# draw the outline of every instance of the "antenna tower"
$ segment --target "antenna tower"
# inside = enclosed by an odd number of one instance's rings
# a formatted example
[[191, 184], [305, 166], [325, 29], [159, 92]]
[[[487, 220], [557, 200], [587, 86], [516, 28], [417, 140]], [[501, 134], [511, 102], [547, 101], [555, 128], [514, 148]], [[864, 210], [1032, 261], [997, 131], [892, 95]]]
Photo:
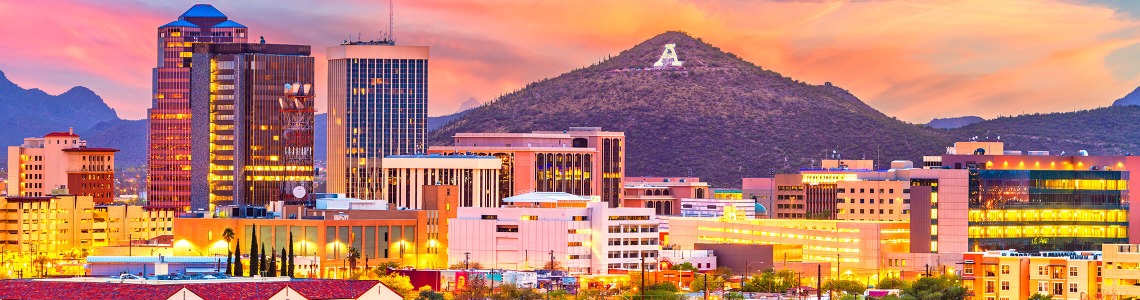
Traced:
[[389, 0], [389, 21], [388, 36], [388, 40], [394, 44], [394, 0]]

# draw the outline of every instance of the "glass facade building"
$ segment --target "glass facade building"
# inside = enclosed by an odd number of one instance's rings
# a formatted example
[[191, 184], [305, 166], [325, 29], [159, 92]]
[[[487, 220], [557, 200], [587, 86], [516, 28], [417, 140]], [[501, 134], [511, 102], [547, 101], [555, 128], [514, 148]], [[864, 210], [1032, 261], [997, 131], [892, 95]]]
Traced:
[[[191, 185], [191, 205], [194, 210], [212, 210], [214, 205], [246, 205], [263, 206], [274, 200], [288, 200], [295, 187], [285, 183], [300, 183], [306, 194], [312, 193], [313, 167], [312, 147], [313, 107], [312, 98], [298, 98], [287, 96], [285, 89], [286, 85], [312, 86], [314, 82], [314, 60], [310, 55], [310, 46], [296, 45], [231, 43], [227, 44], [196, 44], [193, 49], [193, 67], [191, 73], [192, 99], [192, 152], [194, 156]], [[298, 133], [290, 131], [293, 114], [301, 114], [300, 119], [308, 130], [308, 139], [293, 137]], [[295, 106], [309, 109], [296, 110]]]
[[420, 46], [396, 46], [390, 41], [374, 42], [354, 42], [328, 48], [328, 177], [327, 192], [342, 193], [348, 197], [364, 199], [382, 199], [385, 180], [381, 158], [391, 155], [407, 155], [426, 153], [429, 48]]
[[1128, 171], [1087, 170], [998, 170], [972, 169], [969, 178], [969, 237], [971, 250], [1016, 249], [1020, 251], [1069, 251], [1097, 249], [1103, 244], [1126, 243], [1128, 236]]
[[153, 70], [152, 106], [148, 111], [149, 126], [147, 206], [152, 209], [186, 210], [190, 207], [191, 147], [190, 69], [192, 65], [192, 45], [196, 43], [242, 43], [247, 41], [247, 27], [228, 19], [224, 14], [208, 4], [196, 4], [175, 21], [159, 27], [157, 31], [157, 66]]

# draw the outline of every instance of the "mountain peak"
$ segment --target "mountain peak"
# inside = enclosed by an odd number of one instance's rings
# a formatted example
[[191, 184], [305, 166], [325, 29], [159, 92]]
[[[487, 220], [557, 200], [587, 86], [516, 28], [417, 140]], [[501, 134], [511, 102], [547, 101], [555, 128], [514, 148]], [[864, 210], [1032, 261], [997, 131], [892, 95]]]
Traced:
[[21, 89], [17, 85], [9, 80], [6, 76], [2, 70], [0, 70], [0, 92], [13, 92], [14, 89]]
[[738, 66], [750, 64], [740, 59], [733, 54], [725, 52], [719, 48], [709, 44], [698, 38], [681, 31], [667, 31], [646, 40], [600, 64], [598, 68], [605, 70], [651, 67], [661, 56], [667, 44], [673, 44], [679, 60], [683, 62], [685, 68], [714, 68]]
[[461, 103], [456, 113], [462, 112], [479, 106], [482, 104], [476, 98], [472, 97], [471, 97], [462, 103]]
[[1131, 105], [1140, 106], [1140, 86], [1125, 96], [1124, 97], [1113, 102], [1112, 106], [1120, 106]]

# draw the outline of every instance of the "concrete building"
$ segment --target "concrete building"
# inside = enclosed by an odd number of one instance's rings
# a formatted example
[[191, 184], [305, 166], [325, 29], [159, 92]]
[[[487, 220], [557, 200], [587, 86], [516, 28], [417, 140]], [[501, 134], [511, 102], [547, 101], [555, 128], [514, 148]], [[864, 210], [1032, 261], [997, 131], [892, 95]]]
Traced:
[[429, 48], [425, 46], [397, 46], [390, 40], [364, 42], [351, 42], [328, 48], [328, 171], [327, 192], [346, 194], [350, 198], [381, 199], [384, 186], [381, 158], [391, 155], [410, 155], [426, 153], [427, 146], [428, 76]]
[[[771, 211], [775, 204], [775, 185], [774, 178], [742, 178], [742, 196], [748, 199], [752, 199], [758, 204], [764, 207], [765, 212], [767, 212]], [[764, 217], [764, 218], [771, 217], [765, 213]]]
[[1103, 262], [1103, 267], [1100, 274], [1103, 285], [1101, 292], [1103, 299], [1115, 300], [1126, 299], [1140, 294], [1140, 245], [1134, 244], [1106, 244], [1102, 246]]
[[[0, 248], [13, 262], [0, 267], [14, 277], [13, 271], [23, 270], [23, 276], [32, 276], [39, 272], [29, 265], [34, 257], [42, 255], [55, 260], [60, 268], [44, 268], [47, 275], [70, 275], [81, 274], [82, 270], [67, 269], [62, 261], [69, 257], [78, 257], [81, 253], [98, 254], [101, 247], [123, 246], [171, 234], [173, 213], [169, 211], [144, 210], [142, 206], [112, 205], [98, 205], [91, 196], [61, 195], [33, 197], [0, 197], [0, 220], [5, 220], [0, 229]], [[76, 263], [74, 267], [82, 266]]]
[[658, 177], [627, 177], [624, 182], [624, 187], [622, 207], [639, 207], [654, 208], [657, 215], [682, 215], [681, 198], [702, 198], [711, 197], [711, 192], [707, 183], [695, 177], [680, 178]]
[[[952, 270], [955, 262], [961, 259], [961, 254], [953, 256], [910, 253], [910, 228], [908, 223], [893, 221], [853, 221], [831, 220], [775, 219], [712, 218], [670, 217], [668, 242], [676, 249], [709, 249], [696, 247], [700, 244], [726, 244], [802, 246], [802, 262], [823, 262], [832, 264], [830, 274], [837, 274], [845, 279], [865, 279], [873, 282], [886, 277], [897, 277], [912, 278], [924, 270], [923, 265], [936, 266], [940, 264], [946, 269]], [[717, 257], [732, 257], [737, 254], [729, 252], [716, 251]]]
[[147, 205], [152, 208], [186, 210], [190, 207], [191, 101], [190, 72], [192, 64], [192, 45], [196, 43], [246, 43], [248, 29], [243, 25], [228, 19], [224, 14], [208, 4], [196, 4], [175, 20], [157, 28], [157, 64], [153, 71], [152, 106], [148, 111], [149, 133]]
[[7, 196], [37, 197], [51, 195], [54, 189], [67, 189], [73, 194], [92, 197], [97, 204], [110, 204], [115, 198], [114, 169], [114, 153], [119, 150], [110, 148], [88, 148], [85, 141], [71, 131], [50, 133], [41, 138], [26, 138], [21, 146], [8, 146], [8, 161]]
[[[608, 203], [566, 194], [530, 193], [504, 199], [507, 207], [492, 208], [460, 207], [456, 218], [450, 221], [450, 235], [455, 238], [450, 243], [451, 263], [462, 262], [466, 259], [491, 267], [520, 270], [542, 269], [553, 259], [564, 270], [574, 274], [605, 274], [611, 270], [639, 270], [642, 257], [646, 259], [646, 269], [656, 269], [658, 252], [661, 248], [658, 232], [658, 221], [652, 208], [609, 208]], [[517, 207], [511, 205], [516, 202], [524, 205]], [[564, 200], [568, 205], [560, 207]], [[567, 202], [566, 198], [577, 198]]]
[[[458, 205], [462, 207], [497, 207], [501, 198], [498, 193], [499, 175], [502, 162], [493, 156], [439, 155], [394, 155], [383, 158], [383, 176], [372, 180], [378, 181], [382, 180], [387, 184], [379, 185], [385, 190], [377, 195], [392, 207], [411, 209], [423, 209], [422, 187], [428, 185], [454, 185], [458, 187]], [[369, 192], [364, 194], [378, 194]]]
[[740, 217], [753, 218], [763, 214], [763, 207], [758, 205], [751, 199], [738, 199], [734, 200], [722, 199], [687, 199], [681, 199], [681, 212], [680, 216], [689, 217], [720, 217], [729, 214], [736, 214]]
[[[313, 209], [300, 205], [285, 206], [281, 212], [283, 218], [269, 219], [237, 218], [177, 218], [174, 222], [174, 246], [177, 253], [224, 253], [238, 243], [243, 254], [248, 254], [253, 234], [257, 234], [257, 241], [268, 249], [293, 248], [296, 255], [296, 274], [306, 277], [343, 278], [349, 274], [348, 251], [352, 247], [360, 251], [357, 268], [385, 261], [392, 261], [404, 266], [419, 268], [445, 268], [448, 261], [448, 219], [453, 218], [458, 207], [458, 187], [445, 185], [423, 186], [424, 207], [420, 210], [375, 210], [361, 207], [336, 205], [325, 205], [335, 209]], [[235, 232], [236, 241], [226, 242], [221, 235], [227, 227]], [[289, 243], [289, 235], [293, 235], [293, 243]]]
[[153, 277], [145, 279], [127, 279], [96, 277], [82, 277], [78, 278], [59, 278], [36, 280], [8, 280], [0, 281], [0, 299], [101, 299], [113, 294], [115, 298], [131, 299], [201, 300], [206, 299], [237, 299], [260, 300], [295, 299], [299, 300], [314, 299], [400, 300], [404, 298], [378, 281], [360, 280], [294, 280], [287, 277], [204, 279], [157, 279]]
[[197, 158], [192, 162], [191, 209], [197, 211], [211, 211], [215, 205], [240, 205], [263, 206], [272, 201], [305, 201], [313, 190], [313, 103], [314, 63], [309, 46], [295, 45], [235, 43], [223, 44], [200, 43], [193, 46], [190, 80], [192, 102], [200, 105], [192, 105], [192, 155]]
[[603, 131], [597, 127], [573, 127], [563, 131], [539, 131], [528, 133], [456, 133], [453, 146], [434, 146], [429, 149], [429, 153], [449, 155], [488, 155], [500, 158], [503, 167], [500, 173], [499, 194], [505, 198], [533, 191], [542, 192], [564, 192], [577, 195], [598, 196], [612, 207], [617, 207], [622, 203], [625, 159], [624, 133]]
[[962, 267], [963, 285], [975, 299], [1007, 300], [1012, 299], [1026, 299], [1035, 294], [1049, 295], [1054, 299], [1076, 300], [1087, 299], [1103, 299], [1101, 292], [1101, 256], [1099, 251], [1019, 253], [1013, 250], [976, 252], [964, 254]]

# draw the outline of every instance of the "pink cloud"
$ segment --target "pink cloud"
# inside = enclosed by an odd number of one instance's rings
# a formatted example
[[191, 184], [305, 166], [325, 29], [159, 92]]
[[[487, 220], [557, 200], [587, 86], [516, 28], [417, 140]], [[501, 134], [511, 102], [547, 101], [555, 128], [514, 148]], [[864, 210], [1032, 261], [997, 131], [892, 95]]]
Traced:
[[[397, 2], [396, 38], [400, 44], [432, 46], [430, 114], [449, 113], [470, 96], [485, 101], [531, 82], [589, 64], [667, 30], [683, 30], [768, 69], [811, 83], [829, 82], [848, 89], [872, 106], [905, 120], [922, 123], [934, 117], [972, 114], [984, 117], [1104, 106], [1140, 85], [1140, 78], [1121, 77], [1118, 69], [1139, 69], [1140, 60], [1109, 66], [1105, 59], [1113, 53], [1140, 43], [1140, 22], [1110, 9], [1069, 2], [1026, 2], [962, 1], [931, 3], [889, 2], [601, 1], [538, 1], [496, 2], [426, 0]], [[194, 3], [94, 2], [0, 2], [0, 69], [19, 84], [59, 93], [74, 85], [86, 85], [105, 97], [125, 118], [142, 118], [149, 104], [150, 72], [155, 60], [154, 28], [174, 19]], [[264, 35], [270, 42], [310, 44], [318, 61], [318, 78], [324, 78], [324, 49], [360, 32], [365, 39], [376, 37], [387, 25], [385, 1], [340, 0], [327, 3], [228, 2], [215, 4], [232, 19], [249, 26], [253, 36]]]

